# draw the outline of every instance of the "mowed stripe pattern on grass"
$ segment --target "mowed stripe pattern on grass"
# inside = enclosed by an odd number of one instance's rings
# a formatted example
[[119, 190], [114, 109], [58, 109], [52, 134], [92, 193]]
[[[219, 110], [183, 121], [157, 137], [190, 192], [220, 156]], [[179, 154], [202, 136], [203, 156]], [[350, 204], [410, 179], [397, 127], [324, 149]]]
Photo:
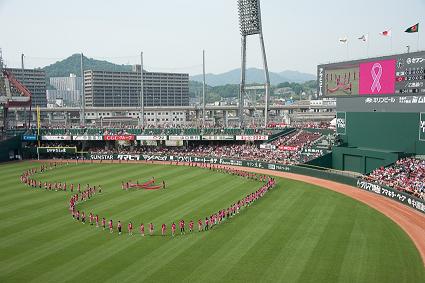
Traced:
[[[86, 224], [75, 223], [68, 214], [67, 206], [70, 193], [34, 191], [19, 183], [19, 175], [27, 168], [38, 166], [28, 162], [0, 165], [0, 177], [4, 182], [0, 189], [0, 282], [64, 282], [68, 281], [93, 282], [142, 281], [151, 282], [178, 281], [189, 282], [259, 282], [424, 282], [425, 275], [419, 254], [406, 234], [390, 220], [372, 209], [347, 197], [300, 182], [279, 179], [277, 188], [240, 214], [211, 231], [176, 237], [147, 236], [143, 238], [136, 232], [134, 236], [111, 234]], [[174, 166], [123, 164], [65, 165], [36, 178], [48, 181], [64, 181], [68, 183], [101, 184], [105, 192], [79, 206], [87, 212], [92, 211], [125, 222], [132, 220], [136, 230], [142, 220], [145, 224], [154, 221], [157, 235], [163, 221], [170, 227], [171, 222], [184, 218], [187, 224], [191, 217], [195, 220], [228, 205], [259, 187], [261, 183], [203, 169]], [[123, 192], [120, 187], [123, 180], [148, 179], [153, 176], [166, 181], [168, 190]]]

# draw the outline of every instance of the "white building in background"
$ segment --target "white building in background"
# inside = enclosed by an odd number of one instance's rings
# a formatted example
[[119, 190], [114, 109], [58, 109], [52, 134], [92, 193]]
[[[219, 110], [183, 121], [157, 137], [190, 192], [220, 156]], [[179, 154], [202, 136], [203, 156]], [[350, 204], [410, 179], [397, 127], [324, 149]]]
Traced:
[[48, 98], [50, 98], [50, 101], [58, 99], [62, 99], [64, 106], [79, 106], [80, 99], [82, 90], [82, 78], [78, 77], [74, 74], [70, 74], [70, 77], [54, 77], [50, 78], [50, 83], [56, 90], [48, 90]]

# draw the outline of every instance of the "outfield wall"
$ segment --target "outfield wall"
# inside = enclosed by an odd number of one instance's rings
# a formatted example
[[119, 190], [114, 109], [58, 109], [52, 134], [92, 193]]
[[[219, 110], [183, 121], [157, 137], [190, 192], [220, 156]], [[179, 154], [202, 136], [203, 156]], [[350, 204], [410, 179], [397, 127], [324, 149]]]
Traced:
[[[391, 152], [403, 152], [415, 154], [425, 154], [425, 138], [421, 134], [423, 130], [421, 124], [423, 118], [420, 112], [399, 113], [391, 112], [338, 112], [338, 116], [341, 115], [342, 119], [345, 117], [345, 127], [338, 127], [337, 132], [349, 147], [365, 148]], [[425, 104], [424, 107], [423, 111], [425, 111]]]
[[375, 97], [337, 97], [336, 131], [343, 144], [333, 149], [332, 164], [333, 169], [352, 171], [367, 174], [379, 167], [390, 165], [400, 158], [413, 155], [425, 155], [425, 96], [394, 96], [390, 95]]
[[0, 162], [5, 162], [18, 159], [21, 154], [22, 146], [21, 140], [19, 136], [16, 136], [0, 142]]
[[343, 173], [339, 174], [328, 170], [322, 170], [292, 165], [285, 165], [256, 161], [242, 160], [222, 158], [187, 156], [161, 155], [144, 154], [140, 155], [118, 154], [87, 154], [86, 159], [94, 161], [119, 161], [117, 162], [144, 161], [148, 162], [151, 161], [193, 163], [200, 163], [216, 165], [236, 166], [272, 170], [310, 176], [333, 181], [345, 184], [383, 196], [392, 199], [421, 212], [425, 214], [425, 201], [417, 198], [406, 193], [384, 186], [362, 180]]
[[403, 153], [393, 152], [387, 152], [378, 150], [374, 150], [361, 148], [339, 147], [334, 147], [332, 153], [332, 168], [339, 170], [347, 171], [356, 172], [363, 174], [368, 174], [377, 168], [390, 165], [394, 163], [399, 159], [407, 155]]

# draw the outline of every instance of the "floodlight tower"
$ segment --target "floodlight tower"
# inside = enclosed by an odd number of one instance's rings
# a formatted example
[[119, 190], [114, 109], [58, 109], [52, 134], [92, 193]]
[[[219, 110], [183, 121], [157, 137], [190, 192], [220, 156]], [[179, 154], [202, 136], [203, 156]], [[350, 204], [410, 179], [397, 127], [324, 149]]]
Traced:
[[246, 48], [247, 36], [254, 35], [259, 35], [261, 49], [263, 62], [265, 81], [264, 122], [267, 128], [268, 120], [269, 98], [270, 82], [267, 61], [263, 36], [261, 19], [260, 0], [238, 0], [238, 8], [241, 37], [241, 78], [239, 98], [239, 108], [240, 126], [243, 127], [243, 118], [244, 100], [245, 90], [246, 68]]

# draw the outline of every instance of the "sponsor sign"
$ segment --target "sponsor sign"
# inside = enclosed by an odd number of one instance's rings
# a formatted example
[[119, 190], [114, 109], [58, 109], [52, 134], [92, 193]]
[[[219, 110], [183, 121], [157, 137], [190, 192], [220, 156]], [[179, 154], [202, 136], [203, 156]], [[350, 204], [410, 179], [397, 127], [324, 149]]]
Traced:
[[153, 135], [155, 136], [142, 136], [144, 135], [140, 136], [140, 135], [136, 137], [136, 140], [147, 141], [154, 141], [167, 140], [167, 136], [157, 135], [159, 136]]
[[140, 160], [140, 155], [134, 155], [122, 154], [118, 154], [117, 157], [118, 160], [135, 161], [138, 160], [136, 161]]
[[341, 135], [345, 135], [346, 133], [346, 113], [344, 112], [337, 112], [336, 123], [336, 129], [337, 134]]
[[382, 189], [381, 186], [376, 184], [370, 183], [366, 181], [362, 180], [358, 180], [357, 183], [357, 187], [362, 189], [365, 190], [376, 193], [377, 194], [381, 194]]
[[103, 140], [103, 136], [91, 136], [85, 135], [83, 136], [73, 136], [72, 139], [78, 141], [90, 141], [99, 140]]
[[71, 140], [71, 136], [54, 135], [44, 135], [46, 136], [41, 136], [41, 140], [56, 141], [60, 141]]
[[424, 141], [425, 141], [425, 113], [420, 113], [419, 128], [419, 140]]
[[409, 195], [409, 194], [398, 191], [391, 188], [368, 182], [364, 180], [357, 180], [357, 187], [364, 190], [372, 192], [376, 194], [384, 196], [402, 203], [415, 209], [425, 213], [425, 201], [420, 200]]
[[302, 153], [307, 154], [311, 154], [309, 153], [316, 154], [316, 153], [322, 155], [324, 154], [324, 152], [322, 149], [310, 148], [304, 148], [302, 152]]
[[104, 135], [103, 138], [104, 140], [111, 141], [131, 141], [135, 140], [135, 136], [133, 135]]
[[211, 136], [205, 135], [207, 136], [202, 136], [202, 140], [233, 140], [235, 139], [234, 136], [221, 135]]
[[38, 147], [37, 149], [38, 153], [44, 154], [42, 153], [51, 154], [62, 153], [75, 154], [76, 152], [76, 147]]
[[259, 140], [264, 141], [268, 140], [268, 136], [266, 135], [238, 135], [237, 137], [236, 135], [236, 140], [251, 141], [255, 141]]
[[37, 140], [37, 136], [35, 135], [23, 135], [22, 138], [23, 141], [35, 141]]
[[110, 154], [90, 154], [89, 157], [90, 160], [115, 160], [116, 155]]
[[150, 161], [168, 161], [168, 156], [164, 156], [152, 155], [143, 154], [142, 156], [143, 160]]
[[260, 146], [260, 149], [264, 149], [275, 150], [276, 148], [276, 146], [271, 144], [267, 144], [269, 143], [265, 144], [261, 144]]
[[168, 136], [168, 139], [171, 140], [177, 141], [190, 140], [200, 140], [200, 136], [199, 135], [187, 136], [182, 136], [178, 135], [180, 136]]

